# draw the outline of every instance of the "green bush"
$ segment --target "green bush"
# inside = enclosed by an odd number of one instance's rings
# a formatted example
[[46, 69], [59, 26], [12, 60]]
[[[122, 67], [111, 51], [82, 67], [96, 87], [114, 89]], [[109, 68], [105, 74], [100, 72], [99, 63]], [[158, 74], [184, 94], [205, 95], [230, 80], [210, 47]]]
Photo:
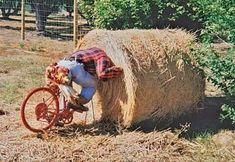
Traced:
[[159, 24], [163, 25], [165, 23], [166, 27], [168, 24], [164, 22], [174, 21], [180, 14], [182, 15], [184, 11], [182, 7], [178, 4], [178, 0], [172, 2], [169, 0], [151, 0], [153, 1], [145, 0], [99, 0], [93, 1], [95, 0], [79, 0], [79, 10], [83, 13], [90, 23], [97, 27], [102, 28], [115, 29], [138, 28], [156, 28]]
[[218, 0], [189, 0], [189, 4], [193, 10], [194, 11], [194, 15], [190, 14], [190, 11], [188, 14], [194, 19], [202, 22], [203, 24], [203, 28], [201, 34], [203, 40], [207, 42], [209, 42], [216, 38], [235, 43], [235, 1], [233, 0], [222, 0], [224, 1]]
[[235, 54], [235, 49], [230, 49], [226, 55], [222, 56], [219, 55], [209, 47], [200, 47], [198, 48], [193, 48], [192, 51], [194, 57], [200, 69], [204, 70], [204, 71], [209, 81], [210, 81], [224, 92], [227, 98], [231, 101], [231, 105], [225, 104], [223, 105], [221, 109], [222, 111], [220, 115], [220, 118], [223, 122], [223, 120], [227, 119], [231, 120], [232, 124], [235, 124], [235, 106], [234, 108], [235, 100], [235, 60], [234, 62]]
[[234, 0], [182, 0], [151, 0], [153, 1], [145, 0], [79, 0], [79, 9], [87, 19], [89, 23], [99, 28], [116, 29], [139, 28], [161, 28], [170, 26], [173, 27], [183, 27], [188, 29], [192, 29], [196, 30], [202, 27], [201, 33], [201, 37], [203, 41], [211, 42], [214, 39], [222, 39], [231, 42], [235, 42], [235, 5]]
[[235, 108], [229, 105], [225, 104], [224, 104], [221, 109], [222, 109], [222, 114], [221, 112], [220, 117], [221, 121], [223, 121], [227, 119], [231, 120], [232, 124], [234, 124], [235, 126]]

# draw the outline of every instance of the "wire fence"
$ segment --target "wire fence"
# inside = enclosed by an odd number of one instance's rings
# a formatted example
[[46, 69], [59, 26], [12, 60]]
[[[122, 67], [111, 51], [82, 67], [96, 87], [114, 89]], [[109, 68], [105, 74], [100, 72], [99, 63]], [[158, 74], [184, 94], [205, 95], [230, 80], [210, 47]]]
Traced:
[[[23, 25], [14, 27], [20, 30], [19, 28], [23, 28], [22, 32], [27, 31], [25, 36], [28, 40], [32, 34], [41, 35], [50, 37], [54, 39], [65, 40], [72, 40], [74, 37], [74, 33], [76, 34], [74, 38], [78, 39], [84, 36], [90, 29], [90, 28], [85, 19], [84, 19], [79, 15], [74, 13], [74, 2], [78, 2], [75, 0], [17, 0], [0, 0], [0, 16], [2, 19], [15, 20], [19, 22], [25, 20]], [[77, 32], [75, 32], [74, 27], [76, 28]], [[76, 24], [75, 21], [75, 17], [76, 19]]]

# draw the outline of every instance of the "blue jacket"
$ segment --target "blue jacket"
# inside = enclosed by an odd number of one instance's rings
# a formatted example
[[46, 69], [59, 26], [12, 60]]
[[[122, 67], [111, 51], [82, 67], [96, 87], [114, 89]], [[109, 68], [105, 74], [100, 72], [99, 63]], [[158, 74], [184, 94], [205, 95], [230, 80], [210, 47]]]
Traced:
[[69, 76], [72, 80], [74, 82], [82, 87], [82, 89], [80, 95], [86, 99], [89, 100], [91, 100], [96, 91], [98, 81], [97, 78], [96, 78], [86, 71], [84, 69], [84, 65], [80, 63], [78, 63], [74, 60], [75, 61], [65, 60], [60, 60], [58, 63], [59, 66], [61, 66], [65, 67], [69, 69]]

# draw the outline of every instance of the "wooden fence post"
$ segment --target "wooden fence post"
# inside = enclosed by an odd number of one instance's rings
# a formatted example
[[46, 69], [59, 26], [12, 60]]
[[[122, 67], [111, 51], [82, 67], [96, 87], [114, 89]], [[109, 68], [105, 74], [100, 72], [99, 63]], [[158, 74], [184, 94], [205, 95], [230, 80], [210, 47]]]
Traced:
[[74, 48], [78, 47], [77, 46], [78, 40], [78, 7], [77, 0], [74, 0], [74, 31], [73, 36]]
[[22, 0], [21, 3], [21, 40], [25, 40], [25, 0]]

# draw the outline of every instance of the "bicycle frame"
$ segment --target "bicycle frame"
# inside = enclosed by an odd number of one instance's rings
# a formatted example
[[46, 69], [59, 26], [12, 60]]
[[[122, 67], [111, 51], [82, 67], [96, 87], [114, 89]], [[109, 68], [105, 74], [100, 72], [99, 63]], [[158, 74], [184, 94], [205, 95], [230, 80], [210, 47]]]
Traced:
[[67, 108], [67, 101], [65, 97], [61, 91], [58, 85], [58, 84], [53, 83], [51, 86], [49, 86], [56, 95], [59, 101], [59, 108], [58, 121], [62, 121], [65, 124], [70, 124], [72, 122], [73, 118], [73, 116], [74, 110], [69, 110], [71, 109]]
[[[68, 102], [57, 84], [52, 84], [48, 86], [36, 88], [29, 92], [25, 99], [24, 99], [22, 104], [21, 107], [21, 117], [22, 121], [25, 126], [25, 127], [34, 132], [42, 132], [50, 128], [56, 124], [62, 122], [62, 124], [67, 124], [72, 123], [74, 110], [67, 108], [67, 102]], [[37, 102], [33, 100], [31, 100], [32, 96], [36, 96]], [[41, 98], [37, 96], [37, 94], [41, 94]], [[33, 119], [33, 123], [31, 123], [32, 121]], [[35, 123], [37, 123], [36, 127]], [[30, 112], [27, 111], [29, 110]]]
[[[60, 92], [59, 101], [59, 108], [60, 112], [59, 110], [58, 120], [63, 122], [65, 124], [70, 124], [72, 121], [73, 120], [73, 116], [74, 110], [69, 110], [71, 109], [67, 108], [67, 101], [64, 95]], [[61, 97], [62, 101], [60, 99]]]

